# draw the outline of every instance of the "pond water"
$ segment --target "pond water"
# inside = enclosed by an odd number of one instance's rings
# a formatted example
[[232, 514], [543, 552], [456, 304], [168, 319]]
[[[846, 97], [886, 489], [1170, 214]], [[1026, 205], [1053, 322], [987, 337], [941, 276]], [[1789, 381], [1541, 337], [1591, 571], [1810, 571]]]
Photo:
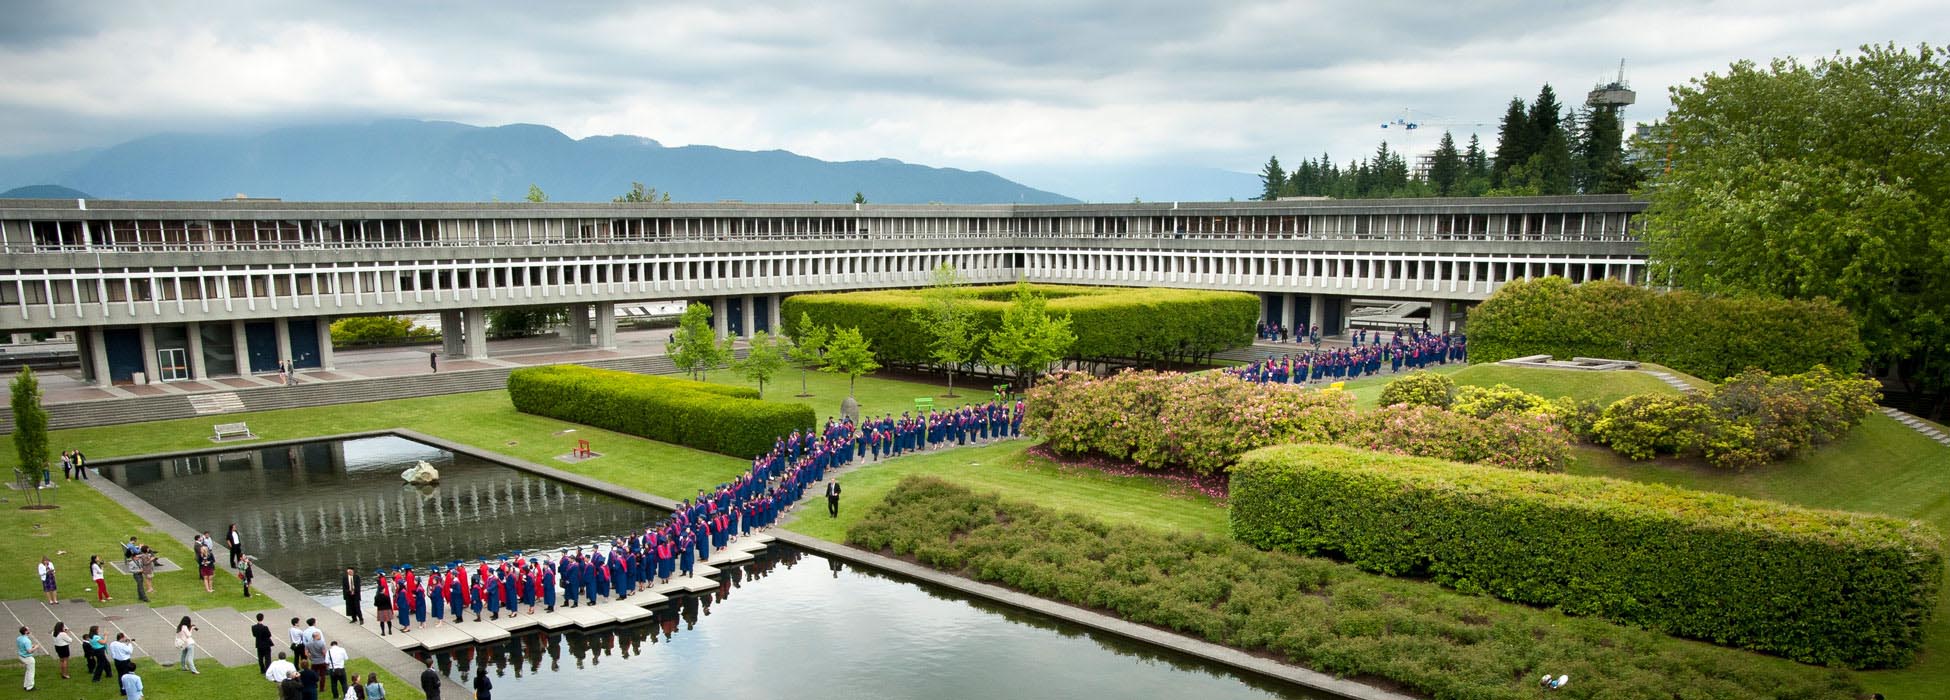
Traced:
[[[436, 668], [470, 688], [475, 673], [488, 673], [500, 698], [622, 697], [969, 698], [1328, 698], [1289, 684], [1236, 674], [1225, 667], [776, 544], [747, 566], [727, 568], [718, 590], [674, 598], [644, 621], [592, 630], [526, 630], [501, 643], [436, 651]], [[229, 522], [237, 522], [261, 567], [336, 609], [337, 575], [348, 564], [368, 572], [379, 565], [438, 562], [585, 544], [661, 516], [660, 511], [401, 438], [377, 437], [107, 466], [105, 474], [171, 515], [220, 539]], [[401, 485], [398, 473], [424, 459], [442, 471], [441, 486], [426, 490]]]

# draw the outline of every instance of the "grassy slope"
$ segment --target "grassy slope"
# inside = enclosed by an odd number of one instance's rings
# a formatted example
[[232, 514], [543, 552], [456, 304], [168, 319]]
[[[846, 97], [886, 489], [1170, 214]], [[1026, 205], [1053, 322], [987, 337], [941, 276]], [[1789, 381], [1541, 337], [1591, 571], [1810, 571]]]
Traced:
[[[134, 536], [186, 570], [157, 573], [152, 603], [159, 606], [182, 605], [193, 608], [234, 607], [240, 610], [270, 609], [277, 606], [265, 595], [244, 599], [236, 579], [220, 570], [215, 580], [216, 593], [204, 593], [188, 544], [168, 539], [96, 490], [76, 482], [59, 482], [64, 486], [45, 492], [58, 510], [22, 510], [17, 506], [24, 501], [17, 491], [0, 492], [0, 531], [20, 535], [0, 540], [0, 556], [16, 565], [0, 581], [0, 600], [38, 599], [42, 593], [32, 565], [45, 555], [55, 562], [62, 600], [81, 598], [93, 603], [95, 594], [87, 563], [90, 555], [100, 555], [105, 563], [121, 560], [121, 543]], [[137, 600], [133, 578], [105, 569], [109, 592], [117, 606]]]
[[[199, 676], [141, 661], [136, 672], [143, 680], [145, 697], [169, 700], [192, 698], [199, 700], [260, 700], [277, 697], [276, 688], [259, 675], [255, 663], [223, 668], [207, 657], [197, 661]], [[21, 690], [16, 664], [9, 659], [7, 682], [0, 686], [0, 700], [34, 697], [50, 700], [73, 698], [118, 698], [118, 686], [105, 679], [99, 683], [92, 683], [87, 679], [85, 663], [77, 653], [70, 661], [70, 679], [60, 679], [55, 659], [50, 656], [37, 659], [36, 692], [28, 693]], [[388, 700], [425, 700], [416, 683], [406, 683], [366, 659], [354, 658], [348, 664], [349, 673], [356, 673], [361, 680], [369, 673], [378, 673]], [[319, 690], [321, 697], [330, 698], [328, 683]]]

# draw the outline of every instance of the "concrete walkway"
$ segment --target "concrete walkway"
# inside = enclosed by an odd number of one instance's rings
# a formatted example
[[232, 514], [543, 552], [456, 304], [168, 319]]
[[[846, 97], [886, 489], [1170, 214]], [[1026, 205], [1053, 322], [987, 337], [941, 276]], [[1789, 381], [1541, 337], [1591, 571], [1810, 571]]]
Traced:
[[1698, 391], [1696, 387], [1671, 373], [1657, 370], [1640, 369], [1639, 371], [1655, 378], [1682, 393], [1692, 393]]

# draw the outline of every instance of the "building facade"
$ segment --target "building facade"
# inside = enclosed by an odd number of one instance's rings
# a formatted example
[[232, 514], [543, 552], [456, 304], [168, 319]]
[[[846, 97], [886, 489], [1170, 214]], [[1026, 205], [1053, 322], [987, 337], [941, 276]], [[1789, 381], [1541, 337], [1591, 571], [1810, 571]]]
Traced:
[[1267, 321], [1339, 332], [1352, 298], [1428, 301], [1434, 326], [1451, 327], [1451, 305], [1479, 302], [1506, 281], [1542, 276], [1646, 282], [1638, 219], [1645, 203], [1620, 196], [1063, 205], [869, 205], [614, 203], [311, 203], [268, 201], [180, 202], [45, 200], [0, 200], [0, 332], [75, 331], [86, 376], [98, 383], [184, 379], [276, 371], [281, 361], [300, 368], [331, 367], [330, 321], [352, 315], [439, 314], [448, 355], [478, 358], [486, 353], [486, 311], [497, 308], [568, 306], [572, 344], [610, 347], [617, 302], [695, 300], [712, 304], [719, 333], [737, 336], [780, 328], [779, 301], [792, 293], [926, 285], [935, 266], [948, 262], [972, 283], [1038, 282], [1221, 289], [1258, 293]]

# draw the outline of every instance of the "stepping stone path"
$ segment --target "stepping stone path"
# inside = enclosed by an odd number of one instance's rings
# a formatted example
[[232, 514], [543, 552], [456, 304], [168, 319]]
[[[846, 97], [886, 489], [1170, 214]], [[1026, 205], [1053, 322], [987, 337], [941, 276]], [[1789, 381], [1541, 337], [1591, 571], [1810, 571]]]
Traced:
[[1900, 423], [1945, 446], [1950, 446], [1950, 436], [1935, 426], [1901, 410], [1889, 407], [1881, 407], [1881, 412]]
[[1657, 379], [1683, 393], [1691, 393], [1697, 390], [1695, 387], [1676, 376], [1668, 372], [1653, 370], [1647, 370], [1641, 369], [1640, 371]]

